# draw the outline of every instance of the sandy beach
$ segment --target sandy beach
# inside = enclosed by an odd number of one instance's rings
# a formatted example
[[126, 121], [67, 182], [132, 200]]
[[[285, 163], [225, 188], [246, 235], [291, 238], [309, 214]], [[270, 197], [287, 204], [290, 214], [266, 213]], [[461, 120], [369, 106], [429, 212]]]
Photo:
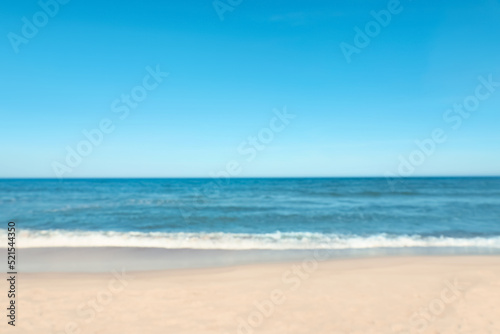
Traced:
[[[310, 257], [300, 261], [275, 264], [268, 263], [214, 268], [124, 272], [117, 268], [106, 273], [24, 273], [19, 276], [17, 284], [18, 291], [16, 328], [7, 328], [6, 333], [168, 333], [327, 333], [335, 334], [360, 333], [481, 333], [500, 333], [500, 256], [396, 256], [377, 258], [323, 260]], [[6, 281], [2, 279], [2, 291], [7, 290]], [[3, 293], [2, 306], [8, 302]]]
[[185, 1], [127, 1], [3, 0], [0, 11], [3, 30], [0, 156], [0, 334], [500, 334], [500, 65], [500, 0], [470, 1], [253, 1], [231, 0]]

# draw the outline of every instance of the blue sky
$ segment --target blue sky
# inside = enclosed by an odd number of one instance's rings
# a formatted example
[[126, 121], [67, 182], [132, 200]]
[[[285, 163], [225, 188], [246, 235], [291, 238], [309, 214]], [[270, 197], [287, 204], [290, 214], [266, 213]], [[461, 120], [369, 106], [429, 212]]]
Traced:
[[[219, 1], [232, 9], [219, 16], [212, 1], [140, 1], [112, 2], [71, 0], [57, 9], [47, 0], [53, 15], [36, 14], [43, 10], [38, 1], [8, 0], [0, 5], [1, 36], [0, 49], [1, 88], [0, 117], [0, 177], [207, 177], [212, 173], [227, 171], [227, 164], [235, 161], [239, 164], [234, 176], [377, 176], [400, 174], [402, 159], [412, 166], [408, 176], [433, 175], [500, 175], [500, 87], [496, 87], [460, 124], [443, 117], [447, 110], [473, 96], [481, 78], [500, 83], [500, 1], [456, 1], [436, 4], [422, 1], [401, 1], [387, 26], [379, 26], [379, 31], [347, 61], [340, 47], [343, 42], [355, 46], [355, 26], [363, 31], [374, 18], [370, 13], [389, 9], [389, 1], [226, 1]], [[169, 74], [123, 119], [110, 107], [114, 101], [131, 92], [156, 66]], [[81, 131], [97, 128], [103, 119], [111, 119], [114, 130], [108, 134], [72, 167], [66, 162], [69, 152], [87, 139]], [[264, 133], [277, 112], [285, 109], [295, 117], [254, 155], [244, 155], [238, 148], [251, 148], [247, 138]], [[446, 138], [417, 164], [411, 162], [411, 155], [418, 156], [416, 140], [427, 140], [436, 128], [442, 129]], [[31, 37], [23, 35], [24, 16], [31, 24], [38, 19], [38, 32]]]

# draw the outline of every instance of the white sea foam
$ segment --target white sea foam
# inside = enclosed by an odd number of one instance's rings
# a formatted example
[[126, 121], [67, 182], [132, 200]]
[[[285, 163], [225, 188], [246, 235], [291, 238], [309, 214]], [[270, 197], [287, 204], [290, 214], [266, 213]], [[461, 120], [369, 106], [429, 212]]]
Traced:
[[[411, 247], [482, 247], [500, 249], [500, 237], [453, 238], [449, 237], [424, 237], [416, 235], [405, 235], [399, 236], [383, 234], [368, 236], [345, 235], [302, 232], [281, 232], [257, 234], [235, 233], [173, 233], [153, 232], [149, 233], [137, 232], [100, 232], [56, 230], [44, 231], [30, 231], [24, 230], [17, 233], [17, 247], [27, 248], [42, 247], [148, 247], [172, 249], [186, 248], [197, 249], [217, 249], [234, 250], [257, 249], [283, 250], [292, 249], [353, 249]], [[0, 240], [6, 240], [5, 232], [0, 232]]]

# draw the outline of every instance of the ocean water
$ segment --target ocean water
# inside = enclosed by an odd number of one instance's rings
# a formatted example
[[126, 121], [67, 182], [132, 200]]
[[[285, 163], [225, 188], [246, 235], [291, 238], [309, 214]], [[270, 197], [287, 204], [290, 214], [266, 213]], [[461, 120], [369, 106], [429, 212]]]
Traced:
[[17, 242], [19, 247], [90, 247], [103, 246], [214, 249], [353, 249], [407, 247], [461, 247], [473, 249], [500, 249], [500, 178], [412, 178], [395, 181], [382, 178], [256, 178], [252, 179], [146, 179], [0, 180], [0, 219], [5, 227], [0, 230], [0, 238], [5, 239], [7, 222], [15, 220], [18, 231]]

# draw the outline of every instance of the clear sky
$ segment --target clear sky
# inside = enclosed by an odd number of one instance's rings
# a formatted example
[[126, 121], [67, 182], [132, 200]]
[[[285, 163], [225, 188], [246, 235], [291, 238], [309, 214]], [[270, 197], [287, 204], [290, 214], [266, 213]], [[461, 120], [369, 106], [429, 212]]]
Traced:
[[[500, 84], [500, 22], [500, 2], [491, 0], [449, 1], [344, 1], [244, 0], [200, 1], [118, 1], [72, 0], [55, 8], [53, 1], [7, 0], [0, 5], [1, 38], [0, 47], [1, 98], [0, 103], [0, 177], [208, 177], [212, 173], [230, 173], [234, 176], [281, 176], [500, 175]], [[99, 128], [104, 119], [106, 133], [95, 134], [91, 144], [82, 132]], [[447, 110], [466, 102], [472, 112]], [[275, 119], [277, 112], [283, 114], [285, 110], [295, 118]], [[442, 131], [438, 143], [431, 138], [434, 130]], [[128, 105], [120, 99], [135, 93]], [[421, 149], [415, 142], [419, 139], [429, 145]], [[158, 68], [157, 81], [149, 74]], [[375, 23], [374, 10], [381, 23]]]

